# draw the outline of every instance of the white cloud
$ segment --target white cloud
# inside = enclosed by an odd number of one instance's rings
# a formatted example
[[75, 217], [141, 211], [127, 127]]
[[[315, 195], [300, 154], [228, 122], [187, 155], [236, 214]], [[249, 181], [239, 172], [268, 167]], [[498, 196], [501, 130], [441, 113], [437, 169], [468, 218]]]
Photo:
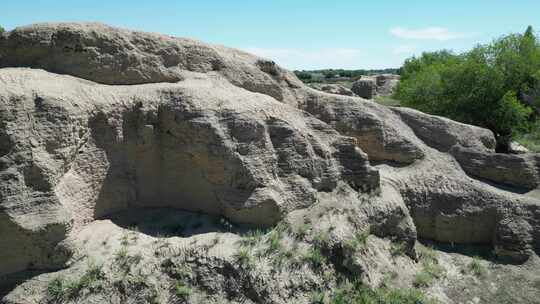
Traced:
[[393, 47], [393, 53], [397, 55], [401, 55], [406, 54], [404, 55], [409, 55], [413, 53], [417, 50], [417, 46], [413, 45], [399, 45]]
[[444, 41], [462, 38], [469, 37], [473, 34], [465, 33], [453, 32], [445, 28], [437, 27], [430, 27], [418, 29], [411, 29], [400, 27], [397, 27], [390, 29], [390, 33], [395, 36], [401, 38], [407, 39], [426, 40], [433, 40]]
[[266, 48], [248, 47], [243, 49], [248, 52], [270, 59], [282, 66], [289, 69], [306, 69], [339, 68], [350, 69], [359, 67], [368, 64], [365, 59], [361, 50], [353, 48], [333, 48], [311, 49], [281, 48]]

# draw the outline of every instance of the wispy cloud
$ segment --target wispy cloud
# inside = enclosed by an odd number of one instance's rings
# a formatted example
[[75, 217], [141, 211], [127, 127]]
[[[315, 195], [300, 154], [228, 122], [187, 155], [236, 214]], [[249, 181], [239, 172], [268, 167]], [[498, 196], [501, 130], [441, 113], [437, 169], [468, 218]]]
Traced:
[[446, 41], [456, 39], [469, 37], [475, 34], [470, 33], [465, 33], [453, 32], [446, 28], [438, 27], [431, 27], [416, 29], [411, 29], [400, 27], [395, 27], [390, 29], [390, 33], [395, 36], [401, 38], [406, 39], [425, 40], [429, 40]]
[[413, 53], [417, 50], [417, 46], [413, 45], [397, 45], [399, 46], [394, 46], [392, 51], [393, 51], [394, 54], [399, 55], [409, 55]]
[[363, 53], [360, 49], [350, 48], [333, 48], [311, 49], [281, 48], [268, 48], [248, 47], [243, 49], [248, 52], [270, 59], [283, 66], [290, 69], [309, 69], [332, 68], [354, 68], [368, 64], [363, 58]]

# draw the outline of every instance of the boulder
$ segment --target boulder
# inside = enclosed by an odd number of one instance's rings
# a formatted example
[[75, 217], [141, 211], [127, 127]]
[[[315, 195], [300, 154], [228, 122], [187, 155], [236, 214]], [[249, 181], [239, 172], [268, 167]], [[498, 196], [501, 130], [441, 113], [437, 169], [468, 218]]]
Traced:
[[523, 154], [531, 152], [526, 147], [515, 141], [511, 141], [509, 147], [509, 153], [516, 154]]
[[373, 78], [362, 77], [362, 78], [354, 82], [351, 89], [355, 94], [363, 98], [368, 99], [372, 99], [376, 96], [377, 92], [377, 89], [376, 80]]

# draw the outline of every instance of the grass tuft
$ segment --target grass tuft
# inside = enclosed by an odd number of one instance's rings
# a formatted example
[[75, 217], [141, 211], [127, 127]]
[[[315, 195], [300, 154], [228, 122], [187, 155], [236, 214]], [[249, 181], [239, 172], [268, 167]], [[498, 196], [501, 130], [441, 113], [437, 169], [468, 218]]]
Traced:
[[427, 287], [431, 286], [433, 282], [437, 279], [444, 277], [445, 273], [445, 269], [439, 264], [437, 254], [433, 248], [425, 247], [420, 250], [420, 257], [422, 265], [422, 270], [415, 275], [413, 283], [414, 287]]
[[192, 291], [192, 289], [183, 282], [179, 281], [177, 281], [175, 285], [175, 292], [176, 296], [180, 298], [185, 299], [191, 295]]
[[303, 256], [303, 260], [306, 262], [310, 263], [313, 268], [319, 268], [323, 266], [326, 262], [326, 258], [318, 247], [312, 247], [308, 252], [308, 253]]
[[242, 247], [238, 250], [238, 251], [235, 256], [236, 262], [240, 265], [248, 269], [253, 267], [254, 265], [253, 257], [250, 250], [248, 248]]
[[357, 232], [354, 236], [354, 238], [346, 242], [345, 246], [355, 252], [360, 249], [365, 247], [367, 243], [368, 238], [370, 234], [370, 230], [365, 230], [367, 231]]
[[475, 256], [472, 260], [468, 265], [468, 270], [476, 276], [479, 277], [483, 277], [486, 275], [486, 271], [485, 267], [481, 264], [481, 261], [479, 257]]
[[47, 295], [49, 299], [58, 302], [78, 298], [83, 291], [94, 292], [101, 290], [103, 286], [102, 282], [105, 277], [101, 266], [90, 264], [84, 274], [76, 280], [69, 280], [62, 277], [58, 277], [51, 281], [49, 283], [47, 287]]

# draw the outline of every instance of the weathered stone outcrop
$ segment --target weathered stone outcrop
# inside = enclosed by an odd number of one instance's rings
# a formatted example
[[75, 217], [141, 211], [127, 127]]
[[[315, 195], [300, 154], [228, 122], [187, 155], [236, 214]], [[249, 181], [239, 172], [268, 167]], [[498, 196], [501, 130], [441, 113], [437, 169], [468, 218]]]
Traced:
[[530, 190], [536, 189], [540, 184], [540, 178], [538, 174], [538, 155], [530, 154], [519, 155], [496, 153], [482, 152], [469, 148], [463, 148], [458, 145], [451, 149], [451, 154], [454, 155], [462, 167], [469, 175], [499, 184], [515, 187], [519, 189]]
[[[243, 52], [184, 39], [118, 29], [98, 24], [42, 24], [15, 29], [2, 35], [0, 47], [0, 243], [0, 281], [23, 271], [46, 271], [76, 264], [86, 255], [99, 258], [100, 246], [107, 242], [114, 225], [108, 218], [119, 212], [163, 208], [192, 211], [222, 217], [234, 223], [268, 227], [289, 222], [289, 228], [275, 230], [308, 244], [317, 244], [335, 270], [359, 277], [371, 284], [380, 283], [384, 269], [390, 240], [404, 243], [404, 251], [414, 258], [414, 244], [418, 238], [461, 244], [481, 243], [493, 247], [499, 257], [521, 262], [540, 251], [540, 200], [519, 193], [538, 188], [537, 154], [503, 155], [495, 153], [495, 138], [490, 131], [408, 109], [386, 107], [358, 98], [325, 93], [306, 87], [294, 75], [269, 61]], [[222, 292], [226, 284], [235, 284], [226, 297], [250, 296], [248, 302], [283, 303], [295, 296], [300, 304], [305, 302], [298, 293], [298, 286], [321, 286], [316, 272], [304, 269], [292, 274], [286, 292], [275, 285], [280, 280], [267, 259], [260, 262], [261, 281], [256, 281], [249, 270], [239, 266], [232, 251], [238, 238], [229, 227], [222, 244], [206, 235], [169, 238], [184, 250], [182, 254], [163, 254], [174, 261], [185, 254], [187, 263], [196, 263], [195, 280], [210, 294]], [[374, 264], [352, 251], [349, 240], [363, 231], [371, 231]], [[143, 236], [140, 255], [159, 267], [164, 267], [150, 236]], [[6, 303], [40, 303], [40, 296], [27, 300], [20, 291], [6, 298]], [[114, 252], [105, 252], [106, 261], [114, 260]], [[205, 250], [196, 247], [190, 241], [203, 243]], [[44, 274], [45, 281], [51, 281], [52, 274]], [[205, 278], [220, 278], [208, 284]], [[209, 243], [220, 248], [211, 252]], [[110, 241], [115, 249], [119, 241]]]
[[[381, 75], [367, 76], [363, 76], [359, 79], [353, 83], [351, 91], [362, 98], [371, 99], [375, 98], [377, 96], [391, 96], [394, 92], [399, 82], [400, 76], [391, 74], [379, 74]], [[344, 95], [349, 95], [347, 94], [341, 94]]]
[[377, 86], [376, 81], [374, 78], [370, 77], [362, 77], [362, 78], [354, 82], [352, 86], [351, 91], [353, 92], [360, 97], [367, 99], [373, 99], [377, 94]]
[[321, 94], [315, 91], [309, 91], [304, 109], [319, 119], [331, 125], [342, 134], [354, 137], [358, 140], [357, 144], [368, 154], [371, 161], [386, 161], [409, 164], [418, 159], [422, 159], [424, 155], [422, 142], [417, 139], [411, 129], [405, 124], [388, 108], [369, 102], [360, 102], [356, 99], [345, 99], [331, 94]]
[[291, 72], [281, 69], [274, 62], [254, 56], [238, 50], [207, 44], [194, 40], [120, 29], [97, 23], [61, 23], [59, 24], [39, 24], [17, 28], [10, 32], [5, 32], [0, 40], [0, 67], [23, 67], [40, 68], [54, 73], [67, 74], [105, 84], [138, 84], [164, 82], [176, 82], [184, 79], [183, 72], [188, 71], [220, 74], [234, 84], [250, 91], [268, 94], [280, 101], [295, 103], [294, 96], [289, 89], [299, 87], [303, 84]]
[[315, 89], [332, 94], [342, 95], [349, 96], [356, 96], [354, 92], [342, 85], [338, 84], [328, 84], [310, 83], [309, 86]]
[[381, 96], [389, 96], [393, 94], [396, 88], [399, 83], [400, 77], [399, 75], [389, 74], [381, 74], [375, 76], [377, 87], [377, 94]]
[[468, 148], [472, 148], [481, 152], [494, 152], [496, 144], [493, 133], [489, 130], [474, 126], [468, 125], [453, 121], [449, 119], [432, 115], [425, 114], [415, 110], [401, 107], [402, 108], [392, 108], [392, 111], [398, 114], [403, 121], [412, 129], [416, 136], [429, 146], [442, 152], [447, 152], [456, 145]]

